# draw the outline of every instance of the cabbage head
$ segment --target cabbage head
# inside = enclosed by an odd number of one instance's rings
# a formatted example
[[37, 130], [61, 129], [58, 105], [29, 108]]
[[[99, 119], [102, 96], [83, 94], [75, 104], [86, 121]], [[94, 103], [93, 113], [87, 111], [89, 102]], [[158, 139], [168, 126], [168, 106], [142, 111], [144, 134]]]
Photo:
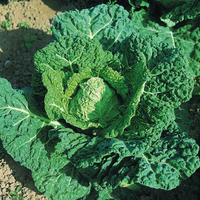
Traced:
[[110, 122], [111, 121], [115, 120], [120, 113], [119, 106], [120, 106], [120, 102], [115, 91], [99, 77], [93, 77], [83, 83], [81, 83], [76, 95], [74, 96], [70, 102], [69, 107], [69, 113], [75, 117], [76, 118], [84, 122], [91, 122], [96, 123], [102, 126], [102, 127], [107, 126]]

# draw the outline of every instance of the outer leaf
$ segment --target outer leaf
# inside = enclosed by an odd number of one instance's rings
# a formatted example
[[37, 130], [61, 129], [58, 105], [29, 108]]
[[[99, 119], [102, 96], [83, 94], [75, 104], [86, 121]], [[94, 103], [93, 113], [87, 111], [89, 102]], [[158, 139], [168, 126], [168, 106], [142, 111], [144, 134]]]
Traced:
[[36, 72], [42, 73], [47, 70], [57, 71], [58, 70], [62, 70], [68, 73], [69, 77], [70, 76], [78, 71], [81, 67], [89, 65], [100, 65], [109, 61], [112, 59], [112, 55], [108, 51], [106, 55], [104, 51], [101, 46], [100, 48], [99, 42], [95, 39], [88, 38], [83, 35], [78, 36], [80, 37], [66, 35], [68, 36], [58, 38], [60, 39], [51, 43], [42, 49], [37, 51], [34, 57], [34, 63], [36, 67]]
[[199, 0], [191, 0], [187, 2], [186, 2], [180, 6], [177, 7], [172, 10], [168, 13], [163, 15], [161, 18], [162, 21], [166, 23], [168, 27], [170, 27], [174, 26], [178, 23], [183, 21], [186, 20], [191, 19], [189, 20], [196, 18], [200, 13], [200, 4]]
[[[23, 92], [13, 90], [9, 82], [5, 79], [0, 78], [0, 121], [1, 139], [5, 148], [9, 154], [13, 157], [15, 161], [18, 161], [33, 172], [33, 177], [36, 182], [36, 185], [41, 192], [45, 192], [46, 196], [53, 199], [73, 199], [75, 200], [88, 194], [90, 190], [90, 185], [87, 180], [79, 173], [78, 173], [74, 167], [70, 165], [66, 155], [62, 154], [64, 150], [59, 145], [59, 140], [50, 134], [48, 135], [48, 130], [52, 129], [52, 127], [61, 126], [59, 122], [51, 121], [47, 118], [36, 115], [29, 110], [29, 103], [22, 94]], [[59, 146], [56, 146], [57, 142]]]
[[[171, 1], [173, 0], [167, 1], [161, 0], [161, 3], [168, 7], [172, 7], [175, 9], [169, 12], [161, 16], [161, 21], [165, 22], [169, 27], [165, 27], [160, 23], [155, 20], [147, 11], [143, 9], [138, 11], [131, 12], [131, 17], [133, 24], [133, 30], [141, 34], [154, 36], [156, 41], [161, 41], [166, 43], [171, 44], [175, 47], [183, 47], [185, 52], [185, 56], [189, 59], [190, 68], [188, 68], [193, 77], [200, 76], [200, 55], [199, 38], [200, 38], [199, 34], [200, 30], [199, 27], [199, 23], [200, 19], [198, 14], [200, 9], [199, 5], [199, 1], [195, 0], [185, 2], [185, 0], [181, 1]], [[176, 5], [181, 6], [176, 8]], [[172, 26], [174, 28], [168, 28]], [[183, 22], [181, 24], [178, 22]], [[178, 23], [181, 25], [177, 25]]]
[[[69, 160], [70, 159], [73, 165], [86, 177], [94, 183], [96, 182], [104, 187], [115, 188], [125, 179], [128, 178], [126, 173], [124, 174], [115, 174], [123, 165], [123, 163], [130, 159], [126, 157], [135, 156], [139, 156], [148, 149], [151, 142], [149, 138], [133, 138], [128, 140], [121, 138], [120, 139], [116, 138], [109, 139], [105, 139], [101, 137], [90, 137], [80, 133], [76, 133], [70, 129], [60, 129], [59, 137], [62, 142], [62, 147], [66, 149], [66, 153]], [[128, 169], [125, 171], [128, 173]]]
[[52, 27], [53, 35], [58, 41], [58, 37], [69, 35], [67, 36], [76, 35], [83, 35], [89, 37], [90, 39], [97, 38], [105, 49], [110, 49], [114, 43], [118, 43], [127, 37], [132, 33], [132, 21], [128, 18], [129, 14], [123, 7], [116, 4], [108, 7], [105, 3], [89, 9], [84, 9], [80, 11], [77, 10], [65, 12], [55, 17], [55, 25]]
[[199, 147], [193, 139], [188, 139], [184, 133], [178, 133], [178, 134], [174, 132], [174, 135], [166, 136], [157, 141], [150, 149], [152, 149], [148, 153], [144, 153], [138, 163], [135, 178], [135, 182], [144, 185], [155, 188], [161, 188], [166, 190], [170, 190], [178, 186], [182, 180], [184, 180], [191, 176], [200, 166], [200, 161], [198, 155]]
[[200, 46], [199, 42], [200, 38], [200, 30], [199, 23], [200, 17], [198, 17], [191, 22], [186, 23], [185, 25], [181, 27], [176, 29], [176, 28], [173, 29], [174, 31], [175, 42], [176, 46], [180, 46], [184, 48], [185, 52], [186, 57], [187, 56], [192, 74], [193, 77], [196, 77], [200, 75]]
[[175, 49], [170, 45], [163, 43], [157, 43], [153, 37], [136, 34], [132, 34], [129, 40], [123, 44], [120, 49], [123, 53], [121, 57], [123, 68], [122, 74], [126, 80], [131, 80], [129, 84], [133, 84], [133, 93], [136, 93], [134, 87], [138, 85], [138, 83], [142, 78], [146, 79], [146, 83], [142, 97], [146, 104], [159, 108], [164, 107], [168, 108], [177, 107], [183, 102], [187, 101], [192, 97], [193, 84], [194, 84], [190, 73], [188, 71], [188, 61], [184, 54], [183, 49]]
[[142, 10], [132, 12], [131, 14], [131, 18], [133, 25], [133, 30], [141, 35], [153, 36], [156, 42], [164, 42], [172, 45], [175, 47], [173, 32], [170, 29], [170, 28], [162, 26], [153, 18], [150, 15], [146, 10], [142, 9]]
[[200, 161], [198, 155], [199, 148], [194, 139], [188, 139], [186, 133], [175, 132], [177, 131], [172, 129], [170, 133], [163, 132], [163, 137], [151, 145], [151, 141], [147, 138], [138, 140], [138, 138], [126, 140], [126, 138], [114, 138], [105, 140], [98, 137], [91, 138], [82, 134], [76, 133], [69, 129], [59, 129], [59, 136], [62, 142], [63, 148], [65, 148], [67, 156], [80, 172], [90, 180], [99, 184], [103, 187], [114, 188], [120, 185], [129, 185], [134, 183], [138, 183], [144, 185], [154, 188], [161, 189], [170, 190], [178, 186], [182, 180], [186, 179], [194, 173], [200, 166]]
[[[121, 60], [122, 68], [117, 69], [120, 74], [124, 77], [129, 87], [130, 94], [127, 99], [130, 104], [125, 108], [124, 115], [125, 117], [119, 118], [110, 130], [105, 130], [105, 132], [116, 132], [118, 131], [122, 133], [125, 126], [130, 134], [139, 134], [140, 136], [151, 135], [153, 140], [158, 139], [163, 129], [166, 129], [175, 118], [173, 108], [178, 107], [181, 103], [189, 100], [192, 96], [193, 84], [194, 84], [190, 73], [187, 71], [188, 67], [188, 62], [184, 54], [183, 50], [174, 48], [170, 45], [163, 43], [157, 43], [153, 37], [136, 34], [133, 33], [130, 37], [122, 43], [118, 53], [114, 54]], [[120, 125], [124, 123], [124, 126]]]
[[63, 113], [66, 109], [65, 107], [67, 99], [65, 99], [63, 91], [64, 91], [63, 82], [64, 77], [65, 79], [65, 75], [63, 71], [55, 71], [53, 74], [51, 70], [46, 70], [42, 75], [43, 82], [46, 87], [48, 91], [46, 95], [45, 96], [45, 109], [49, 118], [52, 120], [58, 120], [63, 118]]
[[[193, 31], [194, 27], [191, 31], [178, 31], [175, 38], [173, 32], [177, 32], [176, 29], [172, 31], [169, 27], [165, 27], [156, 22], [145, 10], [136, 11], [131, 14], [131, 21], [127, 12], [120, 6], [116, 4], [111, 6], [108, 6], [103, 4], [90, 9], [85, 9], [81, 11], [69, 11], [57, 16], [55, 19], [55, 24], [53, 28], [53, 33], [56, 39], [64, 35], [70, 36], [74, 34], [77, 35], [83, 35], [87, 36], [92, 39], [95, 37], [99, 40], [104, 49], [108, 49], [115, 53], [119, 47], [119, 43], [124, 39], [129, 36], [130, 36], [132, 32], [138, 32], [139, 34], [150, 35], [154, 36], [155, 40], [158, 42], [165, 42], [171, 44], [175, 47], [183, 47], [185, 51], [185, 54], [188, 58], [190, 62], [190, 68], [188, 69], [192, 74], [193, 77], [200, 75], [199, 58], [200, 53], [198, 42], [191, 41], [192, 36], [199, 32], [198, 28]], [[199, 5], [197, 0], [193, 0], [194, 5], [196, 5], [192, 11], [188, 11], [189, 13], [186, 12], [186, 18], [184, 14], [176, 23], [182, 20], [188, 19], [192, 19], [197, 18], [197, 22], [199, 21], [198, 17], [199, 9]], [[176, 9], [173, 13], [166, 14], [176, 18], [176, 15], [179, 19], [179, 14], [176, 14]], [[190, 4], [186, 10], [192, 6]], [[142, 1], [138, 1], [139, 5]], [[180, 35], [181, 32], [185, 35]], [[168, 20], [169, 16], [165, 19]], [[163, 15], [163, 20], [165, 18]], [[118, 13], [115, 15], [114, 13]], [[188, 37], [187, 35], [191, 35]]]
[[137, 111], [136, 116], [132, 118], [131, 123], [131, 125], [127, 128], [125, 133], [123, 134], [127, 136], [133, 134], [138, 135], [142, 137], [151, 137], [151, 140], [154, 141], [158, 140], [161, 136], [162, 132], [167, 129], [170, 124], [173, 123], [176, 117], [174, 113], [174, 109], [172, 108], [166, 110], [166, 108], [160, 109], [162, 108], [153, 108], [148, 106], [141, 103], [138, 107]]
[[95, 7], [89, 9], [85, 9], [81, 11], [71, 11], [63, 13], [55, 18], [55, 23], [52, 29], [54, 37], [58, 40], [58, 38], [64, 35], [83, 35], [87, 36], [92, 39], [95, 37], [99, 40], [104, 49], [108, 49], [115, 53], [117, 47], [121, 41], [130, 36], [132, 32], [137, 32], [141, 34], [151, 35], [155, 36], [157, 41], [161, 42], [162, 41], [167, 42], [174, 45], [173, 35], [169, 28], [159, 26], [159, 24], [149, 20], [149, 15], [143, 10], [131, 13], [131, 21], [129, 14], [123, 7], [116, 4], [111, 6], [102, 4]]
[[161, 21], [165, 22], [166, 23], [168, 27], [173, 27], [172, 31], [174, 32], [174, 37], [175, 45], [178, 47], [183, 47], [185, 51], [185, 55], [188, 57], [193, 78], [200, 75], [200, 47], [199, 43], [200, 37], [200, 30], [199, 26], [200, 16], [199, 18], [200, 10], [200, 2], [197, 0], [192, 0], [190, 1], [184, 2], [184, 4], [180, 4], [180, 5], [169, 12], [161, 16]]
[[85, 197], [79, 200], [109, 200], [113, 199], [113, 194], [111, 197], [112, 190], [108, 190], [110, 189], [100, 187], [98, 184], [93, 184], [92, 190], [91, 190], [90, 194]]

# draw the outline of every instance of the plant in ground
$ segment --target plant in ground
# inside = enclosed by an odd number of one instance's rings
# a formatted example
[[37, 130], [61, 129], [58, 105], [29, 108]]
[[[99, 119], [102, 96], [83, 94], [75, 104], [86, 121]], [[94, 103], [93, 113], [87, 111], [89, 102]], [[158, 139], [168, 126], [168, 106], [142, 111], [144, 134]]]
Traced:
[[8, 30], [8, 28], [9, 28], [11, 24], [10, 25], [11, 20], [9, 19], [8, 18], [5, 22], [3, 19], [2, 24], [3, 27], [2, 30]]
[[[6, 150], [14, 159], [32, 171], [32, 175], [38, 190], [50, 199], [108, 199], [120, 195], [130, 195], [128, 188], [134, 188], [135, 184], [142, 185], [158, 189], [170, 190], [177, 187], [184, 180], [191, 176], [200, 166], [200, 161], [198, 155], [199, 147], [194, 140], [188, 137], [187, 133], [181, 131], [175, 121], [174, 109], [191, 98], [194, 85], [189, 69], [188, 60], [183, 49], [174, 47], [174, 39], [170, 33], [149, 35], [136, 32], [137, 28], [123, 7], [118, 5], [109, 6], [102, 4], [90, 9], [66, 12], [56, 17], [53, 29], [54, 41], [42, 49], [37, 51], [34, 57], [35, 71], [33, 75], [31, 88], [14, 90], [6, 79], [0, 78], [0, 121], [1, 139]], [[171, 37], [166, 40], [166, 35]], [[144, 32], [150, 32], [144, 28]]]
[[35, 35], [28, 36], [26, 33], [24, 37], [25, 42], [21, 44], [21, 47], [27, 47], [29, 50], [32, 46], [32, 42], [36, 40], [37, 38], [37, 36]]
[[23, 198], [22, 194], [18, 194], [21, 190], [22, 189], [21, 186], [18, 186], [16, 189], [16, 191], [10, 191], [10, 196], [11, 200], [22, 200]]
[[45, 28], [47, 29], [47, 33], [52, 33], [52, 31], [50, 27], [48, 26]]
[[27, 31], [29, 28], [30, 26], [28, 21], [28, 23], [24, 22], [19, 22], [18, 25], [20, 27], [24, 27], [24, 31]]

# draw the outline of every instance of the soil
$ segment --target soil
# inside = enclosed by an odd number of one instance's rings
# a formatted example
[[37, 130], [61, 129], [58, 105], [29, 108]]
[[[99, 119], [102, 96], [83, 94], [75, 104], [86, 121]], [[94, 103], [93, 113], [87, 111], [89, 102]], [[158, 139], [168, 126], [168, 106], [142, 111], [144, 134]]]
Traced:
[[[48, 44], [52, 41], [52, 34], [51, 29], [55, 16], [67, 10], [82, 9], [91, 7], [102, 2], [103, 1], [79, 0], [73, 1], [67, 0], [63, 1], [47, 0], [33, 0], [27, 1], [23, 0], [16, 2], [10, 1], [7, 3], [1, 3], [0, 6], [0, 77], [8, 79], [14, 88], [21, 88], [30, 87], [32, 74], [34, 70], [33, 57], [34, 53]], [[16, 196], [20, 194], [24, 200], [47, 199], [37, 189], [31, 176], [31, 171], [22, 166], [17, 162], [14, 161], [10, 155], [6, 154], [0, 158], [0, 200], [7, 200], [16, 197], [17, 200], [21, 198]], [[166, 191], [151, 189], [146, 187], [142, 187], [142, 193], [134, 198], [139, 200], [177, 200], [198, 200], [200, 195], [199, 189], [200, 185], [200, 169], [195, 174], [175, 189], [171, 191]], [[200, 96], [194, 96], [189, 102], [185, 103], [177, 113], [181, 113], [185, 112], [189, 115], [184, 115], [190, 122], [181, 122], [184, 128], [185, 123], [191, 124], [189, 132], [190, 137], [194, 138], [200, 146], [200, 136], [199, 132], [200, 128]], [[25, 39], [26, 35], [38, 38], [36, 40], [28, 42]], [[15, 197], [11, 195], [11, 191], [16, 191], [19, 186], [22, 187]], [[5, 27], [2, 22], [2, 21], [10, 20], [7, 30], [3, 30]], [[21, 27], [17, 24], [23, 22], [27, 22], [23, 25], [28, 25], [28, 27]]]

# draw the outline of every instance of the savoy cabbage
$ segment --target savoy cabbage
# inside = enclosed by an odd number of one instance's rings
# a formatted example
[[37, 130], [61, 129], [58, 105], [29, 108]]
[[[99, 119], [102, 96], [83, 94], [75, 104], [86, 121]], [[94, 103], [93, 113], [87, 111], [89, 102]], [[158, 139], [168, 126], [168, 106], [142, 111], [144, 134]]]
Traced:
[[0, 121], [1, 139], [6, 150], [14, 159], [32, 171], [33, 178], [38, 189], [51, 199], [108, 199], [114, 196], [114, 191], [123, 187], [128, 187], [136, 183], [158, 189], [170, 190], [180, 185], [181, 181], [191, 176], [200, 166], [200, 161], [198, 155], [199, 147], [194, 140], [188, 137], [187, 133], [181, 131], [175, 121], [174, 109], [191, 98], [194, 84], [189, 69], [189, 63], [183, 48], [175, 48], [173, 43], [174, 39], [169, 31], [159, 35], [149, 31], [150, 35], [138, 31], [137, 27], [122, 6], [116, 5], [109, 6], [102, 4], [90, 9], [79, 11], [69, 11], [57, 16], [53, 27], [54, 41], [42, 49], [38, 50], [34, 56], [35, 72], [33, 76], [31, 88], [14, 90], [6, 79], [0, 78]]

